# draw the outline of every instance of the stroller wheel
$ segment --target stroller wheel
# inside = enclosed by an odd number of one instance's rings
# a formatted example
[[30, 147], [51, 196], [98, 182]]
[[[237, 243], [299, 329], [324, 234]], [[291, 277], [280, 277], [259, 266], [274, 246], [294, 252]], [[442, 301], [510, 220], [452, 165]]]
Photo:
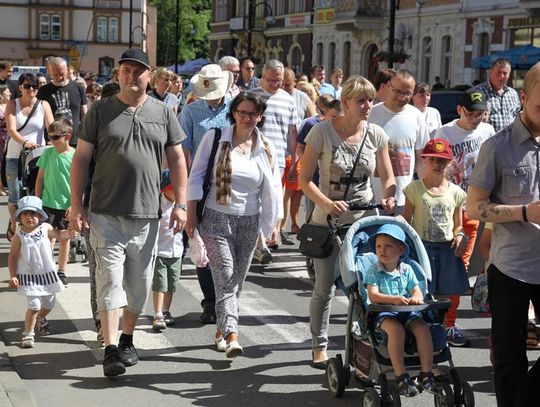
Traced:
[[374, 387], [369, 387], [364, 390], [362, 401], [362, 407], [381, 407], [381, 399], [377, 391]]
[[458, 407], [474, 407], [475, 405], [475, 401], [474, 394], [473, 390], [471, 386], [468, 382], [463, 382], [461, 383], [462, 393], [460, 398], [459, 396], [459, 401], [457, 400], [458, 398], [456, 394], [455, 396], [456, 398], [455, 402], [455, 406]]
[[395, 407], [401, 407], [401, 400], [399, 390], [396, 385], [389, 385], [388, 391], [389, 401], [393, 404], [387, 404]]
[[454, 400], [454, 395], [451, 386], [446, 382], [442, 382], [437, 384], [440, 389], [439, 393], [434, 395], [434, 403], [435, 407], [455, 407]]
[[332, 395], [337, 398], [341, 397], [344, 391], [346, 384], [346, 378], [345, 369], [342, 364], [341, 358], [331, 358], [328, 362], [326, 370], [326, 375], [329, 389]]
[[314, 283], [315, 281], [315, 276], [314, 263], [312, 258], [308, 257], [306, 259], [306, 269], [309, 277]]

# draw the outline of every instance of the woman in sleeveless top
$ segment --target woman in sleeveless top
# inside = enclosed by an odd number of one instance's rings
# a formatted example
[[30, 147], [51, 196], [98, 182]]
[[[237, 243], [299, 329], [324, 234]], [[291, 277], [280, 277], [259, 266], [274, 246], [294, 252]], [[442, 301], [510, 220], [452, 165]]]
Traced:
[[[19, 76], [19, 91], [22, 96], [14, 100], [9, 101], [6, 108], [6, 124], [10, 138], [8, 142], [6, 160], [6, 176], [9, 190], [8, 205], [10, 220], [6, 235], [9, 241], [15, 232], [15, 224], [13, 216], [17, 208], [17, 203], [20, 198], [21, 183], [19, 177], [19, 158], [23, 149], [32, 150], [46, 144], [44, 132], [45, 126], [49, 126], [54, 119], [50, 105], [45, 101], [40, 101], [36, 98], [37, 92], [37, 79], [34, 74], [26, 73]], [[39, 103], [32, 116], [21, 130], [29, 115], [32, 111], [35, 103]]]

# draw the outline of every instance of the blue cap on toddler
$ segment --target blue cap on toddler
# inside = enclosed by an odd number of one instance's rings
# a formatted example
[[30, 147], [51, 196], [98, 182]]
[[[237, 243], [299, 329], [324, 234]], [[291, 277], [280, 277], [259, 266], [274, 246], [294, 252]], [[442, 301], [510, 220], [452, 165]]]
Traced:
[[410, 250], [409, 246], [406, 241], [406, 237], [405, 233], [402, 228], [394, 224], [384, 224], [378, 229], [376, 233], [371, 236], [368, 241], [371, 249], [375, 252], [375, 244], [376, 236], [381, 235], [387, 235], [399, 241], [404, 244], [405, 249], [403, 254], [400, 258], [405, 258], [409, 256]]
[[20, 223], [20, 216], [23, 212], [28, 211], [32, 211], [38, 213], [40, 216], [42, 221], [45, 221], [49, 216], [43, 211], [42, 206], [42, 201], [39, 197], [33, 196], [25, 196], [18, 201], [18, 208], [15, 214], [15, 220]]

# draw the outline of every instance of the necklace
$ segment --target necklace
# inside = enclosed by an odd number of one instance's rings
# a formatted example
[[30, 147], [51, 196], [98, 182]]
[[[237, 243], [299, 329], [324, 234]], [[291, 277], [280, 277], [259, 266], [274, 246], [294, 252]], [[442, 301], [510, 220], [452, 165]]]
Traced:
[[251, 153], [251, 150], [252, 144], [249, 145], [247, 151], [241, 146], [244, 143], [248, 142], [249, 140], [253, 140], [253, 132], [250, 132], [250, 134], [248, 138], [247, 138], [243, 141], [237, 144], [235, 148], [236, 148], [244, 155]]

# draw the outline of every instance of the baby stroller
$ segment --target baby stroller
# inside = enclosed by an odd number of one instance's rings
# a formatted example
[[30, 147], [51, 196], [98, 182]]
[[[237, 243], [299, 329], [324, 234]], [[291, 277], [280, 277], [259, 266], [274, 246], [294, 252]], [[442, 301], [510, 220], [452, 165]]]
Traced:
[[[474, 394], [470, 385], [461, 380], [454, 365], [442, 323], [447, 309], [450, 305], [449, 301], [434, 301], [427, 292], [428, 282], [431, 278], [430, 264], [424, 247], [421, 240], [412, 227], [397, 218], [382, 216], [371, 216], [356, 221], [348, 230], [343, 240], [336, 275], [336, 283], [349, 297], [345, 342], [345, 356], [339, 355], [330, 359], [326, 371], [326, 376], [329, 389], [334, 397], [340, 397], [349, 383], [352, 369], [362, 391], [362, 406], [401, 406], [400, 395], [386, 345], [387, 338], [385, 333], [373, 327], [372, 321], [376, 313], [383, 311], [421, 311], [432, 334], [434, 352], [433, 365], [449, 364], [449, 373], [436, 378], [438, 391], [434, 396], [435, 406], [474, 406]], [[421, 305], [401, 306], [370, 304], [363, 280], [366, 272], [378, 259], [368, 246], [368, 239], [382, 224], [396, 224], [404, 230], [411, 253], [404, 261], [412, 267], [418, 279], [420, 288], [424, 294], [426, 304]], [[405, 365], [411, 377], [418, 375], [420, 370], [420, 360], [416, 351], [416, 342], [413, 334], [406, 331], [405, 356]], [[418, 389], [422, 392], [422, 387], [417, 384]]]

